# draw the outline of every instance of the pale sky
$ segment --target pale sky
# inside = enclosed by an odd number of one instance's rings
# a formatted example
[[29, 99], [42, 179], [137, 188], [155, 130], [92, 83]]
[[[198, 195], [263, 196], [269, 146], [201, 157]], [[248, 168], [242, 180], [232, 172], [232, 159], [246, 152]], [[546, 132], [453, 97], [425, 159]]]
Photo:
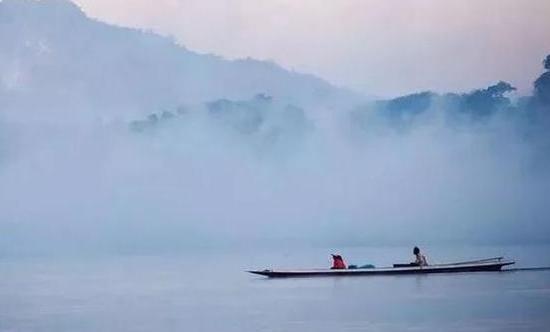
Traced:
[[506, 80], [519, 88], [522, 94], [531, 93], [531, 84], [541, 71], [542, 58], [550, 52], [550, 0], [264, 0], [75, 0], [88, 15], [110, 23], [146, 29], [172, 36], [179, 42], [194, 51], [217, 54], [229, 58], [249, 57], [272, 60], [287, 68], [315, 74], [332, 82], [370, 95], [391, 96], [428, 89], [439, 91], [465, 91], [484, 86], [499, 80]]

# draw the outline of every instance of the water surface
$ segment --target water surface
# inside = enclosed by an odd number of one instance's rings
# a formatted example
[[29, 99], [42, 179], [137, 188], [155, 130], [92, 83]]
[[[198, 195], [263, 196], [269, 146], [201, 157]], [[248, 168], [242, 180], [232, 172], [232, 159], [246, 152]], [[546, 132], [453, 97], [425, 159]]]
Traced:
[[[418, 276], [337, 277], [288, 279], [269, 279], [244, 273], [245, 269], [273, 267], [320, 267], [329, 265], [328, 255], [334, 248], [287, 249], [281, 250], [225, 250], [165, 255], [110, 255], [77, 257], [5, 257], [0, 260], [0, 331], [317, 331], [547, 331], [550, 324], [550, 271], [422, 275]], [[505, 254], [518, 260], [518, 266], [550, 265], [549, 246], [483, 247], [455, 247], [425, 247], [429, 258], [433, 263]], [[371, 248], [338, 248], [350, 263], [373, 263], [378, 266], [410, 260], [410, 248]]]

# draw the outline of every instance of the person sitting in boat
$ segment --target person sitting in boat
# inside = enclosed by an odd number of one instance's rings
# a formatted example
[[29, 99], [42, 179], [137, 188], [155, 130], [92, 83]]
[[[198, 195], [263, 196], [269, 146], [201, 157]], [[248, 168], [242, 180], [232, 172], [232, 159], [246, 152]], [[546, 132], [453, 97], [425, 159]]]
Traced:
[[413, 262], [414, 265], [423, 266], [427, 266], [428, 264], [425, 256], [422, 254], [421, 253], [419, 248], [415, 246], [413, 250], [413, 253], [415, 257], [415, 262]]
[[341, 255], [338, 255], [332, 254], [333, 264], [334, 265], [330, 268], [333, 269], [345, 269], [347, 268], [345, 263]]

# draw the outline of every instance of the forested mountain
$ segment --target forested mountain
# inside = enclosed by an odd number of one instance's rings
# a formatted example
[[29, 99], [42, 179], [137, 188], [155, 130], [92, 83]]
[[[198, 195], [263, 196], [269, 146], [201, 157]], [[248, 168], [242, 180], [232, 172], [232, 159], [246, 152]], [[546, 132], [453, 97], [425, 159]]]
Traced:
[[236, 99], [246, 99], [260, 93], [300, 106], [337, 104], [357, 100], [359, 96], [346, 90], [335, 87], [320, 78], [287, 70], [271, 62], [245, 59], [230, 61], [214, 55], [199, 54], [179, 45], [172, 39], [149, 32], [109, 25], [87, 17], [78, 6], [67, 0], [5, 0], [0, 3], [0, 94], [3, 109], [19, 117], [26, 114], [32, 118], [48, 118], [58, 114], [66, 118], [127, 116], [182, 104], [203, 102], [221, 98]]

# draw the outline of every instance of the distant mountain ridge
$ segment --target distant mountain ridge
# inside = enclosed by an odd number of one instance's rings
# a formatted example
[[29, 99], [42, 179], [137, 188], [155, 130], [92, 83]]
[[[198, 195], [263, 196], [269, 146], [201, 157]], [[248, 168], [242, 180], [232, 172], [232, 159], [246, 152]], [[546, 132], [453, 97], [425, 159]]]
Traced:
[[139, 30], [114, 26], [88, 18], [78, 6], [67, 0], [3, 0], [0, 5], [0, 107], [14, 115], [26, 114], [31, 117], [54, 116], [58, 114], [71, 117], [86, 114], [92, 116], [131, 116], [181, 104], [198, 103], [220, 98], [245, 99], [260, 93], [300, 106], [328, 105], [356, 101], [363, 97], [344, 89], [338, 88], [315, 76], [289, 71], [273, 63], [248, 59], [230, 61], [217, 56], [198, 54], [176, 44], [172, 39]]

